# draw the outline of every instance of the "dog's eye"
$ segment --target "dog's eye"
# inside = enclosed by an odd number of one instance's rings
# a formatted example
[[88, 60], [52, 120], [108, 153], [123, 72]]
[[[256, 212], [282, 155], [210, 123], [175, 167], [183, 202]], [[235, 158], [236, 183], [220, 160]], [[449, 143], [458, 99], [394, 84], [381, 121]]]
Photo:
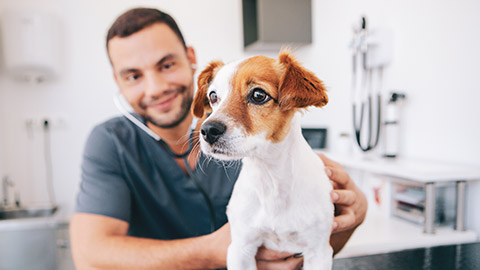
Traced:
[[209, 99], [211, 104], [215, 104], [218, 100], [218, 98], [216, 92], [212, 91], [209, 95]]
[[263, 89], [259, 88], [254, 88], [251, 93], [249, 99], [249, 101], [253, 102], [255, 104], [260, 105], [265, 103], [271, 99], [271, 98]]

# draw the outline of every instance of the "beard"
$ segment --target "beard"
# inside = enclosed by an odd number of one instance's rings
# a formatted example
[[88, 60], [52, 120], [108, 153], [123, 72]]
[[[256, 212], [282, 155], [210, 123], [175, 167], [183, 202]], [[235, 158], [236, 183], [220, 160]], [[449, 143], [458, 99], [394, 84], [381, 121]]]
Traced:
[[149, 115], [145, 113], [144, 118], [147, 121], [160, 128], [166, 129], [173, 128], [179, 125], [187, 117], [190, 112], [190, 110], [193, 100], [193, 93], [189, 95], [187, 87], [183, 86], [174, 90], [182, 97], [182, 102], [180, 107], [180, 111], [169, 120], [164, 120], [156, 119]]

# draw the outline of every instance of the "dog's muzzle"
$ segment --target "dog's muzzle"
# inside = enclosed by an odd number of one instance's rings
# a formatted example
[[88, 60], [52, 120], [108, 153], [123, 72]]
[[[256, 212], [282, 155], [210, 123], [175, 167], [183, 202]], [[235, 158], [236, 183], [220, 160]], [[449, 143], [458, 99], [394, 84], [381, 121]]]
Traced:
[[226, 132], [227, 128], [223, 123], [216, 121], [210, 121], [212, 122], [207, 122], [203, 124], [200, 132], [201, 132], [203, 139], [211, 145], [213, 144]]

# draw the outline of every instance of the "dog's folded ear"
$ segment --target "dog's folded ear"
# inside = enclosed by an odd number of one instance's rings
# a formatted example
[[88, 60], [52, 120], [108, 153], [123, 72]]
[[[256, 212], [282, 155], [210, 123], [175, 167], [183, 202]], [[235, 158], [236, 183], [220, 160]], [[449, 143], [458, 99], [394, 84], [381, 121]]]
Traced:
[[328, 97], [326, 93], [326, 90], [322, 82], [311, 72], [301, 66], [287, 50], [280, 52], [278, 61], [283, 66], [284, 70], [283, 74], [281, 77], [279, 87], [279, 105], [282, 110], [285, 111], [295, 108], [305, 108], [311, 106], [322, 107], [328, 103]]
[[219, 68], [224, 65], [222, 61], [214, 61], [209, 64], [201, 73], [198, 78], [198, 89], [192, 104], [192, 111], [195, 116], [199, 118], [203, 118], [205, 111], [211, 111], [211, 109], [207, 95], [207, 91], [210, 84]]

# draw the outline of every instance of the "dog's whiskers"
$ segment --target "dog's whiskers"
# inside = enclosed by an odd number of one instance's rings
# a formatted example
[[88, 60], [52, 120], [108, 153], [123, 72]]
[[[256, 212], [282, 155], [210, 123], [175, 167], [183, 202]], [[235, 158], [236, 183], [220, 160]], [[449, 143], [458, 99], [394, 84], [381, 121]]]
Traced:
[[185, 134], [178, 139], [175, 143], [178, 144], [182, 144], [182, 147], [185, 147], [186, 144], [191, 142], [190, 141], [193, 139], [193, 135], [191, 139], [190, 137], [190, 133], [186, 133], [188, 134]]
[[[197, 151], [196, 154], [196, 158], [197, 162], [200, 161], [201, 153], [200, 147], [200, 143], [198, 140], [193, 147], [192, 150], [193, 151]], [[205, 160], [203, 163], [198, 166], [203, 173], [205, 174], [204, 168], [203, 168]], [[190, 157], [193, 158], [193, 156]]]
[[207, 155], [204, 157], [206, 157], [203, 162], [202, 166], [208, 166], [209, 162], [211, 158], [211, 157]]
[[227, 171], [227, 168], [232, 168], [237, 169], [239, 168], [235, 166], [240, 166], [236, 164], [241, 164], [241, 161], [239, 160], [234, 160], [228, 163], [231, 163], [227, 166], [223, 166], [224, 170], [225, 173], [229, 182], [232, 182], [232, 178], [231, 180], [230, 176]]

